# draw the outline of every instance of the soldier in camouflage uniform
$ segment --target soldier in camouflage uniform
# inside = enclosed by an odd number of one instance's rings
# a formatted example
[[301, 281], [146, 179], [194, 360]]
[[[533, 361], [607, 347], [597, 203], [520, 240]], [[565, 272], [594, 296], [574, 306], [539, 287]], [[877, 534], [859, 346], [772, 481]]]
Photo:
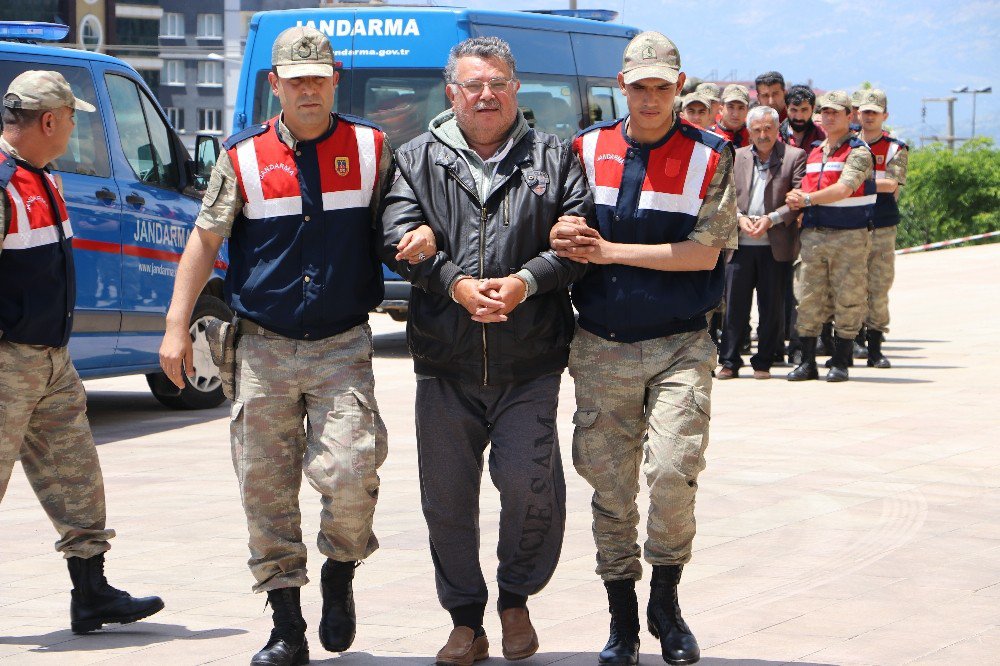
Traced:
[[3, 99], [3, 133], [0, 139], [0, 269], [0, 500], [4, 496], [15, 464], [18, 459], [43, 507], [60, 536], [54, 547], [65, 556], [74, 588], [71, 595], [71, 628], [76, 634], [92, 631], [107, 623], [129, 623], [151, 615], [165, 607], [158, 597], [136, 599], [108, 585], [104, 572], [104, 555], [115, 532], [107, 527], [102, 473], [86, 413], [86, 394], [66, 348], [71, 332], [76, 293], [70, 224], [64, 200], [48, 165], [64, 153], [75, 127], [75, 111], [94, 112], [96, 107], [75, 97], [64, 76], [54, 71], [27, 71], [14, 79]]
[[549, 238], [560, 255], [596, 265], [573, 287], [573, 301], [579, 311], [579, 327], [572, 343], [569, 369], [577, 385], [573, 455], [575, 467], [595, 490], [592, 501], [598, 573], [606, 584], [613, 629], [599, 662], [610, 664], [637, 664], [639, 621], [635, 582], [642, 574], [637, 533], [639, 514], [636, 501], [640, 468], [646, 477], [651, 497], [644, 557], [654, 567], [647, 618], [667, 664], [690, 664], [700, 659], [697, 641], [681, 616], [676, 593], [683, 565], [690, 560], [695, 528], [694, 504], [699, 473], [704, 469], [710, 417], [712, 374], [717, 352], [706, 330], [706, 315], [721, 299], [724, 282], [724, 250], [738, 247], [732, 144], [679, 118], [671, 113], [673, 98], [684, 82], [676, 46], [660, 33], [644, 32], [629, 42], [618, 79], [630, 109], [628, 118], [595, 125], [578, 135], [573, 145], [585, 167], [597, 205], [598, 229], [571, 223], [558, 224]]
[[875, 201], [875, 188], [872, 153], [866, 144], [848, 130], [852, 103], [845, 91], [833, 91], [820, 98], [816, 106], [821, 113], [827, 138], [809, 154], [801, 188], [790, 191], [785, 198], [792, 210], [804, 209], [801, 238], [801, 266], [796, 275], [797, 313], [797, 330], [802, 343], [802, 362], [787, 376], [792, 382], [819, 378], [815, 360], [817, 337], [832, 314], [836, 324], [836, 338], [826, 380], [830, 382], [847, 381], [854, 339], [864, 318], [866, 295], [866, 263], [871, 241], [872, 211]]
[[[180, 263], [160, 357], [165, 373], [183, 387], [182, 364], [192, 372], [192, 351], [188, 324], [195, 301], [207, 279], [221, 243], [228, 237], [230, 262], [225, 287], [228, 302], [237, 315], [235, 386], [231, 417], [232, 456], [249, 527], [250, 564], [257, 592], [267, 592], [275, 625], [267, 645], [252, 659], [254, 664], [297, 664], [309, 661], [299, 591], [308, 581], [298, 498], [303, 473], [323, 499], [317, 547], [325, 557], [321, 581], [324, 601], [319, 636], [327, 651], [344, 651], [353, 643], [356, 625], [352, 587], [355, 566], [379, 546], [371, 526], [379, 488], [378, 469], [387, 455], [386, 431], [375, 400], [368, 312], [383, 299], [382, 277], [373, 239], [376, 212], [391, 169], [391, 149], [383, 133], [363, 119], [332, 114], [337, 78], [330, 41], [314, 28], [298, 27], [283, 31], [273, 46], [270, 84], [282, 107], [281, 115], [228, 138], [213, 171], [197, 222]], [[433, 237], [415, 232], [401, 242], [405, 253], [434, 252]]]

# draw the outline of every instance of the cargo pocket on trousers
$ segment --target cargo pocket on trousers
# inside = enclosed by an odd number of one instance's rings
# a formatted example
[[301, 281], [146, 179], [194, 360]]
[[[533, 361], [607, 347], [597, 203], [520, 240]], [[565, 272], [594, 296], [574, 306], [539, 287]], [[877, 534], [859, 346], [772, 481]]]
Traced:
[[363, 478], [369, 475], [373, 475], [386, 459], [387, 455], [387, 431], [374, 399], [370, 399], [358, 390], [351, 388], [351, 393], [355, 398], [358, 411], [358, 418], [353, 420], [354, 425], [351, 442], [352, 454], [352, 467], [355, 474]]
[[709, 440], [709, 429], [711, 405], [710, 396], [702, 391], [692, 387], [689, 392], [690, 400], [686, 415], [678, 431], [678, 440], [673, 449], [673, 464], [678, 471], [693, 481], [705, 466], [704, 454]]
[[599, 465], [595, 459], [595, 448], [600, 444], [596, 441], [597, 433], [594, 426], [601, 410], [594, 408], [578, 408], [573, 416], [574, 430], [572, 448], [572, 454], [574, 466], [580, 475], [592, 485], [596, 487], [596, 481]]
[[240, 401], [233, 401], [231, 405], [230, 426], [231, 454], [235, 472], [241, 487], [243, 483], [245, 462], [245, 452], [243, 422], [243, 415], [244, 403]]

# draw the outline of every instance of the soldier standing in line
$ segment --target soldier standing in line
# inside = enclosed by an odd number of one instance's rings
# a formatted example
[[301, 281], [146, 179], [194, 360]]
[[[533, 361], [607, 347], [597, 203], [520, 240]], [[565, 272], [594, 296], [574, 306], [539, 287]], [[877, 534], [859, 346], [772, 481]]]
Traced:
[[714, 123], [719, 119], [723, 104], [721, 100], [721, 89], [717, 84], [710, 82], [702, 82], [695, 89], [696, 93], [703, 98], [708, 100], [710, 104], [709, 113], [709, 124], [702, 127], [706, 127]]
[[[213, 171], [199, 216], [179, 266], [160, 357], [164, 371], [178, 387], [183, 386], [182, 371], [192, 372], [192, 349], [187, 323], [223, 240], [228, 237], [230, 264], [225, 283], [226, 299], [238, 317], [234, 400], [230, 423], [233, 461], [248, 522], [254, 592], [267, 592], [275, 626], [265, 647], [253, 657], [252, 665], [306, 664], [309, 654], [299, 588], [308, 582], [298, 498], [303, 473], [323, 498], [318, 546], [325, 558], [321, 579], [324, 606], [318, 634], [325, 650], [347, 651], [355, 638], [356, 622], [352, 583], [356, 566], [379, 546], [371, 525], [380, 483], [377, 471], [387, 454], [386, 431], [375, 400], [369, 311], [383, 299], [382, 275], [374, 241], [377, 209], [392, 166], [391, 149], [383, 132], [363, 119], [332, 113], [338, 76], [329, 39], [314, 28], [294, 27], [280, 33], [273, 47], [269, 84], [281, 103], [282, 114], [230, 137]], [[433, 237], [415, 232], [400, 244], [407, 258], [420, 252], [433, 252]]]
[[888, 294], [894, 279], [894, 263], [897, 229], [900, 219], [898, 200], [900, 189], [905, 184], [908, 161], [908, 149], [905, 143], [889, 136], [883, 131], [883, 125], [888, 116], [886, 95], [881, 89], [862, 91], [859, 110], [862, 132], [861, 137], [869, 146], [874, 156], [877, 197], [873, 214], [872, 243], [867, 265], [867, 314], [865, 318], [865, 340], [867, 344], [867, 366], [886, 369], [892, 365], [882, 352], [881, 346], [889, 324]]
[[836, 324], [836, 338], [826, 380], [830, 382], [847, 381], [854, 339], [863, 322], [867, 294], [866, 265], [871, 242], [872, 212], [876, 198], [872, 154], [868, 146], [849, 131], [851, 100], [845, 91], [832, 91], [821, 98], [817, 105], [828, 137], [809, 154], [801, 188], [790, 191], [785, 198], [792, 210], [804, 209], [801, 238], [801, 264], [796, 278], [797, 312], [797, 330], [802, 344], [802, 362], [787, 375], [790, 381], [818, 379], [818, 372], [815, 361], [817, 337], [832, 314]]
[[67, 350], [76, 298], [71, 226], [66, 204], [47, 165], [65, 153], [76, 123], [75, 111], [94, 112], [96, 107], [75, 97], [62, 73], [32, 70], [15, 77], [3, 98], [3, 131], [0, 142], [0, 248], [0, 500], [4, 495], [15, 463], [19, 460], [29, 481], [60, 537], [55, 548], [65, 556], [73, 586], [70, 609], [72, 632], [87, 633], [110, 623], [131, 623], [149, 616], [165, 607], [159, 597], [136, 598], [109, 585], [104, 574], [105, 553], [115, 532], [106, 528], [105, 490], [99, 461], [86, 413], [86, 393]]
[[599, 659], [602, 664], [637, 664], [639, 647], [639, 618], [635, 583], [642, 575], [637, 529], [639, 517], [636, 501], [640, 468], [646, 475], [650, 498], [645, 558], [653, 568], [647, 617], [650, 630], [659, 640], [663, 659], [672, 665], [698, 662], [700, 652], [696, 639], [681, 615], [677, 590], [683, 565], [690, 560], [695, 532], [695, 497], [708, 439], [715, 348], [706, 332], [706, 314], [721, 300], [724, 282], [723, 250], [739, 246], [732, 144], [715, 134], [689, 124], [671, 113], [673, 98], [685, 83], [676, 46], [659, 32], [643, 32], [628, 43], [618, 81], [630, 108], [628, 118], [595, 124], [573, 141], [595, 195], [598, 229], [567, 221], [556, 225], [549, 237], [558, 254], [595, 265], [574, 287], [572, 297], [580, 315], [568, 365], [577, 387], [573, 457], [578, 472], [595, 488], [592, 502], [598, 573], [605, 582], [612, 619], [611, 635]]
[[726, 86], [722, 94], [723, 111], [721, 119], [707, 129], [718, 134], [733, 144], [734, 148], [739, 148], [750, 145], [749, 132], [746, 125], [746, 119], [749, 109], [749, 93], [746, 87], [738, 84], [731, 84]]

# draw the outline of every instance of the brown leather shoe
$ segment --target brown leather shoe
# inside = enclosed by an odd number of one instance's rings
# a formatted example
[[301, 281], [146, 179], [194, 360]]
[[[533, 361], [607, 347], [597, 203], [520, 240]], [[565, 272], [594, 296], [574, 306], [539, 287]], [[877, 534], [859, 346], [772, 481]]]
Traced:
[[726, 380], [736, 378], [738, 377], [738, 371], [728, 367], [722, 367], [717, 373], [717, 378], [721, 380]]
[[502, 627], [502, 649], [504, 657], [508, 660], [519, 660], [532, 656], [539, 648], [537, 635], [530, 621], [529, 614], [526, 608], [510, 608], [499, 613]]
[[488, 650], [489, 646], [486, 634], [476, 637], [473, 629], [464, 626], [460, 626], [453, 629], [445, 646], [437, 653], [436, 664], [447, 666], [470, 666], [475, 662], [489, 658]]
[[754, 379], [761, 380], [771, 379], [771, 372], [764, 370], [754, 370], [753, 375]]

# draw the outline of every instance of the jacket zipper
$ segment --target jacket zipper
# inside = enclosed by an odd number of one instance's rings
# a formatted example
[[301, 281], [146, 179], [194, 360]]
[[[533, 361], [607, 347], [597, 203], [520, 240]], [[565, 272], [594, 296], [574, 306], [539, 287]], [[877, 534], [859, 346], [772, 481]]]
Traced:
[[[484, 258], [485, 248], [485, 228], [488, 217], [488, 209], [484, 202], [481, 205], [479, 243], [479, 279], [483, 279], [485, 271], [485, 262]], [[483, 368], [482, 379], [484, 387], [488, 385], [488, 368], [487, 337], [486, 324], [481, 324], [482, 330], [483, 358]], [[479, 203], [479, 194], [473, 191], [459, 176], [454, 166], [451, 165], [447, 167], [452, 176], [462, 189], [472, 196], [477, 203]]]

